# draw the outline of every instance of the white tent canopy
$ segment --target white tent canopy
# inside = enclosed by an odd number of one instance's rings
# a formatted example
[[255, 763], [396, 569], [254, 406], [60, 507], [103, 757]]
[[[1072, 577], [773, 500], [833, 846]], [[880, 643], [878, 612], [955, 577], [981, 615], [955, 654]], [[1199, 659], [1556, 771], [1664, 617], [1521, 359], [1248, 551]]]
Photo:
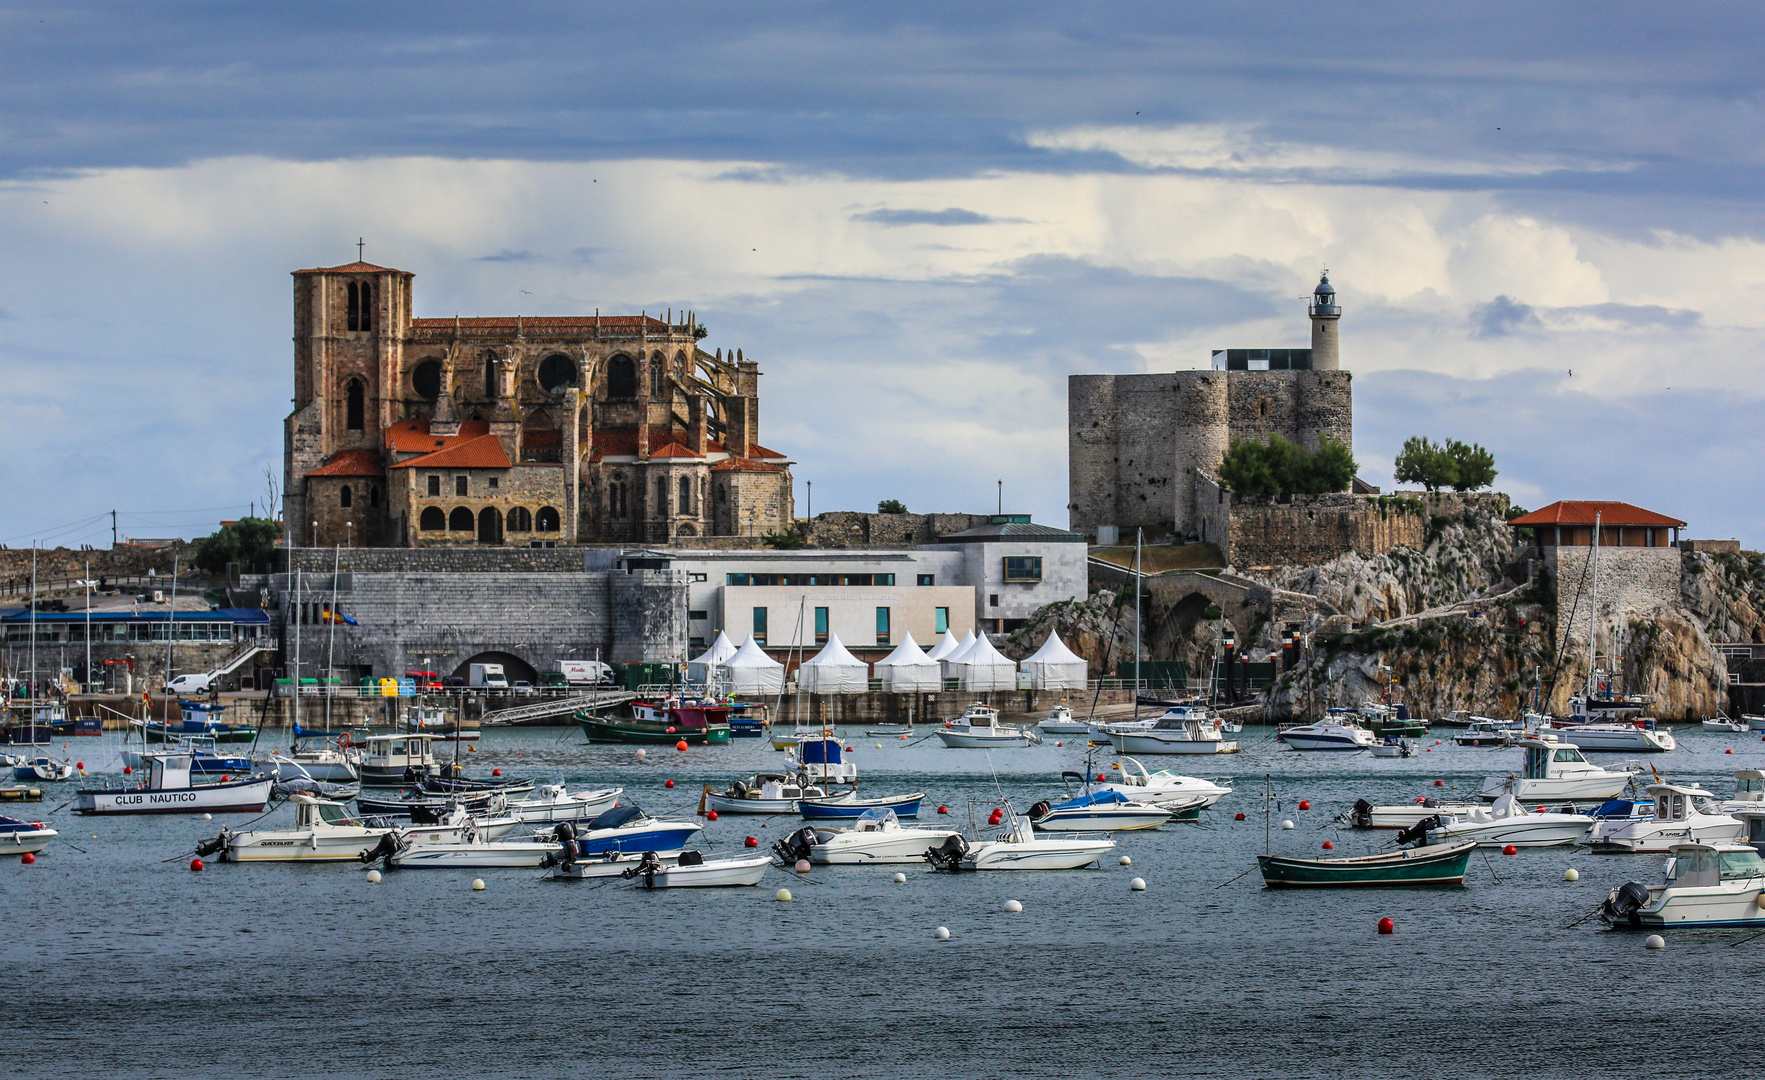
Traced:
[[1016, 690], [1017, 665], [1001, 654], [984, 634], [975, 638], [972, 645], [955, 663], [956, 672], [965, 691]]
[[717, 668], [736, 654], [738, 648], [721, 629], [705, 653], [688, 662], [688, 680], [693, 683], [706, 684], [716, 672]]
[[784, 685], [784, 665], [772, 660], [760, 647], [751, 633], [741, 647], [730, 657], [717, 666], [718, 679], [731, 694], [781, 693]]
[[954, 635], [953, 631], [946, 629], [942, 636], [926, 654], [928, 658], [934, 661], [942, 661], [961, 647], [961, 641]]
[[1043, 646], [1034, 654], [1022, 662], [1022, 669], [1029, 676], [1032, 689], [1043, 690], [1085, 689], [1089, 663], [1066, 646], [1052, 629]]
[[969, 651], [974, 647], [976, 640], [974, 632], [970, 629], [954, 650], [938, 658], [942, 666], [942, 670], [945, 677], [957, 677], [960, 673], [958, 666]]
[[862, 693], [868, 690], [869, 667], [852, 655], [840, 641], [837, 634], [830, 632], [823, 648], [813, 657], [801, 664], [798, 671], [798, 683], [801, 690], [812, 693]]
[[941, 689], [942, 669], [940, 664], [921, 650], [909, 631], [889, 656], [877, 662], [875, 668], [884, 690], [900, 692], [935, 692]]

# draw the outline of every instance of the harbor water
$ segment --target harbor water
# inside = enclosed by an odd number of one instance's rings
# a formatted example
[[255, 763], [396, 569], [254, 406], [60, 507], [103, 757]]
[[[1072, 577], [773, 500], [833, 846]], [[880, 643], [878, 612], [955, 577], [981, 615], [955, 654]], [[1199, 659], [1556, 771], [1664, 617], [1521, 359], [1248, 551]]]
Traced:
[[[188, 865], [194, 843], [250, 816], [90, 819], [54, 814], [61, 836], [34, 865], [0, 862], [0, 994], [12, 1011], [6, 1056], [28, 1077], [533, 1077], [954, 1078], [1431, 1076], [1528, 1078], [1754, 1074], [1752, 992], [1765, 976], [1765, 943], [1742, 931], [1674, 932], [1661, 952], [1586, 917], [1613, 885], [1657, 875], [1661, 856], [1593, 856], [1569, 847], [1474, 855], [1464, 888], [1268, 892], [1253, 868], [1265, 842], [1264, 777], [1277, 795], [1272, 844], [1279, 854], [1361, 854], [1391, 838], [1330, 825], [1358, 796], [1379, 803], [1470, 797], [1485, 776], [1517, 769], [1519, 750], [1456, 748], [1442, 729], [1411, 760], [1293, 753], [1252, 729], [1237, 756], [1144, 758], [1149, 768], [1236, 779], [1236, 788], [1198, 823], [1114, 837], [1132, 863], [1078, 871], [934, 875], [918, 867], [817, 867], [808, 876], [775, 869], [760, 887], [639, 892], [624, 882], [548, 882], [536, 871], [401, 871], [370, 885], [360, 865]], [[784, 758], [759, 739], [690, 750], [587, 745], [575, 729], [491, 730], [464, 760], [470, 771], [613, 787], [657, 817], [691, 816], [702, 788], [778, 767]], [[1060, 771], [1085, 769], [1083, 741], [985, 752], [841, 729], [868, 795], [925, 790], [924, 823], [968, 820], [1009, 798], [1020, 808], [1058, 793]], [[1705, 733], [1679, 726], [1680, 750], [1646, 760], [1666, 777], [1729, 794], [1733, 770], [1765, 761], [1760, 736]], [[797, 818], [728, 816], [705, 827], [712, 848], [734, 852], [752, 835], [765, 847], [798, 826]], [[68, 753], [101, 779], [120, 771], [116, 736], [68, 740]], [[46, 803], [5, 811], [37, 818], [73, 796], [70, 783], [47, 785]], [[1091, 769], [1108, 773], [1113, 756], [1104, 747]]]

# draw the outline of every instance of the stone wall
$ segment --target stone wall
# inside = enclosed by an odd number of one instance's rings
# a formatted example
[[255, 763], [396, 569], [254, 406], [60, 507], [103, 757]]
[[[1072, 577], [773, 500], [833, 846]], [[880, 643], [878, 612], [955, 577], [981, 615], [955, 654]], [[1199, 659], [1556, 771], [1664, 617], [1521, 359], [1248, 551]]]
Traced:
[[683, 663], [691, 658], [687, 655], [687, 584], [684, 570], [657, 570], [613, 571], [608, 575], [611, 622], [609, 657], [612, 662]]
[[543, 548], [484, 546], [449, 548], [300, 548], [288, 553], [289, 560], [304, 573], [330, 575], [335, 557], [341, 572], [407, 573], [582, 573], [590, 553], [603, 554], [620, 549], [577, 546]]
[[[180, 541], [162, 548], [119, 546], [114, 548], [85, 550], [62, 548], [37, 549], [36, 572], [40, 592], [62, 587], [73, 588], [72, 581], [86, 578], [89, 563], [92, 578], [146, 575], [150, 571], [166, 577], [168, 586], [176, 559], [182, 574], [195, 575], [192, 563], [197, 541]], [[29, 548], [0, 550], [0, 596], [28, 596], [32, 571], [32, 552]]]
[[1598, 551], [1596, 649], [1602, 655], [1611, 655], [1619, 644], [1613, 631], [1626, 631], [1630, 620], [1653, 621], [1671, 614], [1680, 603], [1682, 556], [1677, 548], [1581, 547], [1560, 546], [1543, 548], [1543, 561], [1557, 592], [1557, 645], [1559, 650], [1580, 656], [1586, 653], [1595, 596], [1593, 554]]
[[1349, 552], [1369, 556], [1383, 555], [1401, 546], [1421, 550], [1440, 519], [1457, 519], [1468, 513], [1478, 517], [1504, 518], [1509, 497], [1499, 493], [1407, 492], [1378, 496], [1341, 493], [1280, 497], [1236, 496], [1221, 489], [1210, 477], [1196, 476], [1195, 485], [1203, 538], [1218, 544], [1228, 564], [1241, 570], [1324, 564]]
[[837, 511], [825, 513], [809, 520], [806, 541], [808, 547], [833, 549], [908, 548], [923, 544], [937, 543], [943, 535], [991, 524], [992, 516], [971, 514], [895, 514]]

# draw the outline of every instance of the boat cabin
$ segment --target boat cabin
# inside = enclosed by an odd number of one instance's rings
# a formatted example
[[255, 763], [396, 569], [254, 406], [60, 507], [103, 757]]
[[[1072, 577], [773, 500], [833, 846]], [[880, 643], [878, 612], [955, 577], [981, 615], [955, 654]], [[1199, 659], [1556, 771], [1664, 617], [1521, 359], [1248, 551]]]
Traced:
[[1520, 744], [1525, 750], [1524, 779], [1546, 779], [1605, 772], [1601, 768], [1586, 761], [1579, 748], [1572, 744], [1542, 739], [1525, 739]]
[[145, 786], [146, 790], [157, 791], [187, 790], [192, 787], [191, 776], [194, 757], [188, 753], [149, 753], [141, 755], [148, 770]]
[[1765, 803], [1765, 770], [1751, 769], [1743, 769], [1734, 771], [1735, 787], [1731, 802]]
[[431, 743], [440, 736], [424, 733], [407, 733], [369, 736], [365, 741], [364, 763], [376, 767], [389, 769], [420, 768], [432, 768], [435, 764]]
[[296, 805], [296, 828], [363, 826], [362, 822], [353, 817], [345, 804], [317, 799], [311, 796], [296, 794], [289, 799]]
[[854, 763], [844, 761], [840, 741], [823, 738], [801, 742], [796, 749], [797, 761], [800, 771], [810, 779], [823, 785], [831, 783], [857, 784], [857, 771]]
[[893, 831], [901, 829], [896, 813], [891, 809], [884, 807], [865, 810], [852, 824], [851, 832], [872, 832]]
[[1708, 806], [1698, 806], [1697, 799], [1715, 800], [1714, 794], [1704, 789], [1667, 784], [1654, 784], [1645, 788], [1655, 799], [1655, 820], [1659, 822], [1684, 822], [1695, 816], [1709, 815], [1715, 809]]
[[1667, 884], [1675, 888], [1714, 888], [1725, 882], [1765, 878], [1765, 862], [1753, 847], [1737, 844], [1687, 844], [1674, 846], [1666, 873]]

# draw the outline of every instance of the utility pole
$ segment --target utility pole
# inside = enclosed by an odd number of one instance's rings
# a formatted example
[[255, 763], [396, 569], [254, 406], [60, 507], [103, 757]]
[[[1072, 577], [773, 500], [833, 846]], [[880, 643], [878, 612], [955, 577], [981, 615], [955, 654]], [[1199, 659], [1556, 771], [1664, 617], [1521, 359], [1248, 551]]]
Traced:
[[998, 488], [997, 514], [1003, 516], [1002, 488], [1003, 482], [1000, 478], [997, 482]]
[[113, 550], [117, 545], [117, 511], [113, 509], [110, 513], [112, 520], [113, 544]]

